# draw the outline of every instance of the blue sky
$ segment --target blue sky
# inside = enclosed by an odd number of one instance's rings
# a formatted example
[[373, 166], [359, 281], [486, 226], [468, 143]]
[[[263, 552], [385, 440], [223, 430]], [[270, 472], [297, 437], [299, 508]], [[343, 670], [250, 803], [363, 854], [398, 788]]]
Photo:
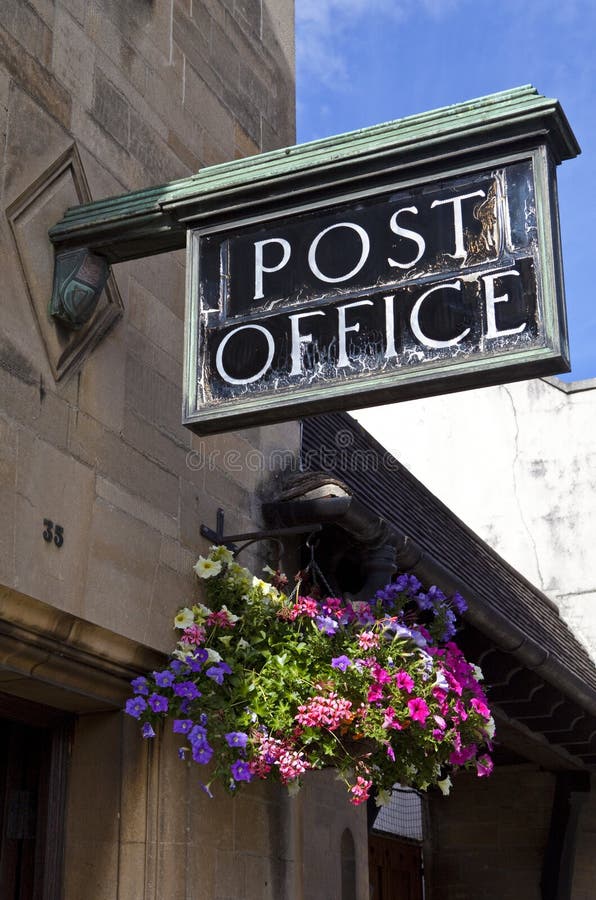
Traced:
[[582, 148], [582, 155], [558, 168], [561, 222], [572, 370], [566, 381], [596, 377], [596, 295], [593, 272], [596, 236], [596, 0], [501, 0], [497, 3], [486, 0], [296, 0], [297, 114], [299, 143], [382, 122], [529, 83], [545, 95], [559, 99]]

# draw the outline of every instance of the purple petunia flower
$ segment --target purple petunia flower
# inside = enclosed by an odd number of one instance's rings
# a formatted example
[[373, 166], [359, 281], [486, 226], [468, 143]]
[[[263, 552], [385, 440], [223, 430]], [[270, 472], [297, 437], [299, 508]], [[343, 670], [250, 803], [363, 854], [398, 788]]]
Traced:
[[149, 695], [149, 684], [147, 680], [144, 676], [140, 676], [132, 681], [131, 685], [136, 694]]
[[187, 734], [191, 731], [194, 724], [191, 719], [174, 719], [172, 728], [174, 733]]
[[203, 648], [198, 648], [192, 656], [186, 658], [186, 662], [191, 671], [196, 672], [201, 671], [203, 666], [208, 659], [208, 652]]
[[450, 598], [452, 607], [454, 608], [456, 613], [461, 616], [466, 612], [468, 607], [466, 602], [464, 598], [457, 592]]
[[168, 669], [158, 672], [153, 672], [154, 679], [157, 686], [162, 688], [171, 687], [175, 680], [175, 674]]
[[156, 713], [163, 712], [167, 712], [169, 704], [167, 698], [159, 694], [153, 693], [148, 699], [148, 703], [152, 710]]
[[250, 782], [254, 778], [249, 765], [246, 761], [238, 759], [231, 766], [232, 775], [235, 781], [243, 781]]
[[149, 722], [145, 722], [142, 727], [142, 737], [148, 739], [155, 737], [155, 732], [153, 728]]
[[231, 669], [228, 664], [222, 661], [206, 670], [205, 675], [210, 678], [220, 685], [223, 683], [225, 673], [226, 674], [231, 674]]
[[142, 697], [137, 696], [126, 701], [125, 712], [138, 720], [147, 707], [147, 703]]
[[237, 747], [242, 749], [246, 748], [248, 740], [248, 735], [244, 733], [240, 732], [230, 732], [225, 734], [226, 741], [230, 747]]
[[456, 634], [455, 618], [455, 614], [452, 609], [447, 609], [445, 613], [445, 621], [444, 630], [441, 636], [441, 641], [445, 642], [451, 639]]
[[210, 761], [213, 754], [213, 749], [206, 741], [201, 743], [196, 743], [192, 745], [192, 757], [194, 761], [200, 764], [206, 764]]
[[188, 733], [189, 741], [193, 746], [197, 744], [202, 744], [206, 743], [207, 732], [206, 728], [200, 725], [194, 725], [190, 732]]
[[319, 615], [315, 617], [315, 621], [319, 630], [330, 636], [334, 635], [338, 629], [339, 625], [338, 621], [328, 616]]
[[184, 673], [188, 670], [188, 666], [184, 664], [181, 660], [175, 659], [170, 662], [170, 668], [174, 673], [179, 675]]
[[344, 673], [351, 664], [350, 658], [345, 655], [342, 655], [338, 657], [332, 658], [331, 665], [332, 667], [340, 670]]
[[189, 700], [193, 700], [201, 696], [201, 693], [193, 681], [187, 681], [174, 685], [173, 691], [175, 695]]

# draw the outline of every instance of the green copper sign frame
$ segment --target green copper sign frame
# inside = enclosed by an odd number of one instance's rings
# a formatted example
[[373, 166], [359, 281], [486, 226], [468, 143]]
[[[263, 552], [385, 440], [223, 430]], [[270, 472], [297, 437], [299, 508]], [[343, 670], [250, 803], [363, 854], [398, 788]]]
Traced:
[[[555, 177], [556, 166], [581, 152], [558, 101], [542, 97], [533, 87], [527, 86], [340, 136], [203, 169], [188, 179], [73, 208], [49, 231], [58, 256], [82, 248], [109, 264], [189, 246], [183, 422], [198, 433], [206, 434], [303, 416], [326, 410], [352, 408], [569, 370]], [[280, 392], [279, 397], [260, 395], [203, 403], [198, 391], [197, 270], [196, 253], [197, 235], [221, 232], [247, 222], [283, 218], [298, 210], [322, 208], [346, 198], [373, 195], [389, 185], [401, 189], [467, 173], [478, 173], [519, 160], [531, 160], [534, 172], [538, 243], [541, 270], [539, 284], [543, 346], [513, 353], [505, 365], [497, 365], [492, 358], [450, 362], [448, 372], [422, 372], [410, 383], [406, 372], [397, 372], [390, 387], [386, 381], [361, 389], [352, 382], [347, 392], [323, 385], [318, 391]]]

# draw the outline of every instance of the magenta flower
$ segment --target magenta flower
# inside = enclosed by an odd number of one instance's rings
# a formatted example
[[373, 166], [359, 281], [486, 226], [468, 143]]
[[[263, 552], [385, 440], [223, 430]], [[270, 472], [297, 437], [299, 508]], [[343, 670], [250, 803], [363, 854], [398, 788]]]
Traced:
[[411, 693], [414, 687], [414, 681], [410, 675], [404, 670], [400, 670], [395, 676], [395, 680], [396, 684], [399, 689], [407, 691], [409, 693]]
[[464, 765], [474, 757], [477, 751], [477, 744], [472, 744], [455, 750], [454, 749], [449, 758], [449, 762], [453, 765]]
[[374, 683], [369, 689], [367, 697], [368, 702], [371, 703], [377, 702], [383, 699], [383, 690], [381, 685]]
[[490, 711], [487, 705], [480, 699], [475, 697], [470, 700], [471, 707], [481, 716], [486, 719], [490, 719]]
[[408, 707], [412, 720], [419, 723], [420, 725], [424, 725], [429, 714], [429, 709], [424, 699], [420, 698], [414, 698], [408, 701]]
[[494, 765], [491, 759], [488, 755], [484, 755], [479, 757], [476, 764], [478, 777], [486, 777], [490, 775], [493, 770]]
[[184, 630], [183, 635], [183, 640], [185, 643], [198, 645], [204, 643], [206, 636], [206, 631], [204, 627], [196, 624], [193, 624]]
[[383, 727], [387, 729], [390, 728], [396, 730], [403, 730], [403, 726], [401, 724], [398, 719], [395, 711], [393, 707], [388, 707], [385, 711], [383, 723]]

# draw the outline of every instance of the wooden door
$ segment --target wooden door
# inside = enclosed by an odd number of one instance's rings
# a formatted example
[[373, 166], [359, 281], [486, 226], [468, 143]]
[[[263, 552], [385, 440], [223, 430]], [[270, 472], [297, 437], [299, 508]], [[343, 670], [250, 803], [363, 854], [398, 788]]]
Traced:
[[63, 856], [63, 828], [66, 793], [66, 780], [72, 719], [61, 712], [30, 701], [19, 700], [0, 693], [0, 900], [59, 900], [61, 893], [61, 880]]
[[418, 845], [395, 838], [373, 834], [369, 836], [369, 866], [370, 896], [371, 900], [423, 900], [422, 879], [422, 860], [421, 849]]

